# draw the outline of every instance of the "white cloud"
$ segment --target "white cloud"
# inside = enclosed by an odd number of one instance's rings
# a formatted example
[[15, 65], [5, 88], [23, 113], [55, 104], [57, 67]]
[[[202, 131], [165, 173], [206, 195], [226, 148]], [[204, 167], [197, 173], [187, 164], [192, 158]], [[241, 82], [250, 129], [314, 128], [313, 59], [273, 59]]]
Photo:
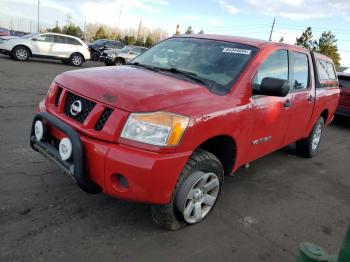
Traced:
[[226, 0], [218, 0], [219, 3], [223, 9], [229, 13], [234, 14], [238, 13], [239, 11], [240, 10], [236, 7], [230, 4], [228, 4]]

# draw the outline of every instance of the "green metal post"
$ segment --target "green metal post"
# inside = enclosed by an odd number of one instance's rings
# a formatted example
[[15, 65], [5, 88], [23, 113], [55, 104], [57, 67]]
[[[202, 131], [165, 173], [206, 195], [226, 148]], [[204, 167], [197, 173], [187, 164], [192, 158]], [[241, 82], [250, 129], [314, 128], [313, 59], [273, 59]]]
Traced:
[[338, 257], [337, 262], [350, 262], [350, 225], [348, 229], [343, 243]]

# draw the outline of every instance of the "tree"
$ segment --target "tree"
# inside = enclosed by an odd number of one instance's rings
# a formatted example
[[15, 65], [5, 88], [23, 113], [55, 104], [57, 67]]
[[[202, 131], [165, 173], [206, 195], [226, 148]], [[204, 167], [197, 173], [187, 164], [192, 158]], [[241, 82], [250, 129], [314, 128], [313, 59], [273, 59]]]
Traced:
[[309, 50], [314, 50], [316, 46], [316, 43], [314, 39], [313, 40], [312, 28], [310, 27], [308, 27], [302, 34], [299, 38], [296, 38], [296, 42], [295, 45], [302, 46]]
[[62, 30], [62, 33], [69, 35], [75, 36], [81, 38], [83, 37], [83, 32], [79, 26], [78, 25], [70, 24], [69, 25], [65, 25]]
[[129, 36], [128, 38], [127, 45], [135, 45], [136, 44], [136, 40], [135, 36]]
[[336, 45], [337, 39], [336, 40], [335, 35], [330, 32], [332, 31], [324, 31], [318, 41], [316, 51], [321, 53], [331, 58], [333, 61], [337, 69], [340, 67], [340, 56], [338, 52], [337, 43]]
[[58, 21], [56, 21], [56, 24], [54, 28], [50, 29], [48, 29], [48, 32], [61, 33], [62, 33], [62, 30], [59, 26]]
[[204, 32], [202, 28], [198, 33], [199, 34], [204, 34]]
[[296, 45], [299, 45], [304, 47], [311, 51], [316, 51], [329, 57], [332, 59], [337, 69], [340, 67], [340, 56], [338, 52], [338, 49], [336, 44], [337, 40], [334, 34], [331, 33], [331, 31], [327, 31], [323, 32], [321, 36], [318, 40], [318, 41], [313, 39], [313, 36], [311, 27], [308, 27], [302, 34], [300, 37], [296, 39]]
[[92, 38], [95, 40], [108, 38], [108, 35], [105, 30], [103, 26], [100, 26], [98, 30], [96, 32], [94, 37]]
[[136, 45], [139, 46], [144, 46], [145, 42], [143, 37], [141, 35], [136, 41]]
[[185, 34], [193, 34], [194, 32], [192, 28], [192, 26], [190, 26], [186, 29]]
[[147, 36], [145, 43], [145, 47], [148, 47], [149, 48], [153, 46], [154, 44], [154, 40], [149, 36]]

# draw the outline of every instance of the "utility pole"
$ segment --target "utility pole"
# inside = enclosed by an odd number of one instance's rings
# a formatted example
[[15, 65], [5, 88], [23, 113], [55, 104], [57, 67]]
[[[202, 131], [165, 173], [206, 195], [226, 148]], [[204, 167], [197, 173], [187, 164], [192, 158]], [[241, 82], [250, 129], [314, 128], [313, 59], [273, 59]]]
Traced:
[[273, 22], [270, 34], [269, 39], [270, 42], [272, 40], [272, 36], [275, 24], [275, 19], [274, 17]]
[[123, 9], [123, 5], [121, 5], [121, 7], [118, 19], [117, 26], [117, 31], [119, 31], [119, 26], [122, 13]]
[[40, 30], [40, 0], [38, 0], [37, 11], [37, 32], [41, 31]]
[[138, 29], [136, 41], [137, 39], [138, 41], [140, 34], [142, 24], [142, 20], [141, 18]]

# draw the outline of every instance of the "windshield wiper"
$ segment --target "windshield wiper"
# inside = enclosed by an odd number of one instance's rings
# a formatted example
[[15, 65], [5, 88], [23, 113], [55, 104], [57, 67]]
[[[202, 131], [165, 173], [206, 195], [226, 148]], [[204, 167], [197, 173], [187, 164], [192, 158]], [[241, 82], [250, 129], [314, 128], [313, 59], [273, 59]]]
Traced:
[[135, 62], [133, 63], [126, 63], [126, 65], [132, 65], [142, 67], [152, 71], [157, 72], [159, 71], [159, 69], [148, 65], [142, 64], [138, 63], [140, 62]]
[[158, 68], [157, 66], [157, 69], [164, 71], [180, 74], [184, 75], [189, 78], [195, 81], [204, 85], [209, 88], [212, 88], [211, 80], [205, 80], [199, 77], [198, 76], [196, 73], [177, 69], [178, 68]]

